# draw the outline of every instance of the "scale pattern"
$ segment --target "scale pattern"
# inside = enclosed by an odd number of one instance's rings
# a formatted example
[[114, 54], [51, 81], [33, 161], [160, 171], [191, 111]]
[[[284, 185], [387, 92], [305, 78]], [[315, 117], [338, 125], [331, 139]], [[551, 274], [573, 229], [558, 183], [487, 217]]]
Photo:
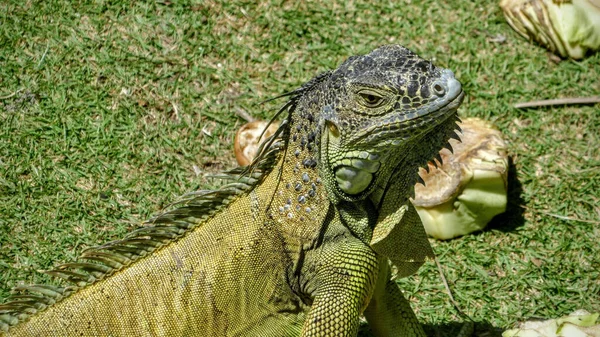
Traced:
[[400, 45], [379, 47], [368, 54], [351, 57], [337, 69], [320, 74], [295, 91], [285, 95], [289, 98], [277, 115], [286, 114], [277, 132], [261, 149], [258, 157], [250, 166], [218, 175], [232, 182], [218, 190], [194, 192], [123, 239], [87, 250], [77, 262], [63, 264], [48, 273], [65, 280], [65, 287], [42, 285], [18, 286], [6, 303], [0, 305], [0, 336], [357, 336], [360, 316], [364, 314], [376, 336], [424, 336], [423, 332], [406, 300], [391, 278], [390, 260], [400, 277], [413, 273], [432, 252], [419, 219], [409, 201], [417, 178], [418, 167], [425, 165], [455, 134], [458, 107], [464, 98], [461, 86], [449, 70], [438, 68]]

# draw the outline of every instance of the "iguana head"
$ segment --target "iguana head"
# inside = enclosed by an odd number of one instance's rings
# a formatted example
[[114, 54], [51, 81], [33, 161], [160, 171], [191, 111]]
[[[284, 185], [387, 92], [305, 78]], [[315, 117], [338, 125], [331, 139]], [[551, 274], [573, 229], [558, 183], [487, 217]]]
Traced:
[[[346, 200], [351, 201], [363, 199], [370, 195], [377, 186], [385, 186], [401, 161], [405, 161], [409, 152], [422, 158], [420, 165], [431, 159], [444, 145], [449, 136], [426, 138], [435, 129], [436, 134], [443, 133], [440, 128], [451, 131], [455, 128], [456, 111], [464, 96], [461, 86], [450, 70], [439, 68], [398, 44], [379, 47], [367, 55], [351, 57], [325, 79], [321, 79], [317, 91], [321, 92], [318, 106], [320, 110], [321, 139], [319, 167], [327, 182], [326, 187], [332, 201]], [[416, 178], [416, 166], [409, 173]], [[404, 169], [410, 169], [405, 162]]]

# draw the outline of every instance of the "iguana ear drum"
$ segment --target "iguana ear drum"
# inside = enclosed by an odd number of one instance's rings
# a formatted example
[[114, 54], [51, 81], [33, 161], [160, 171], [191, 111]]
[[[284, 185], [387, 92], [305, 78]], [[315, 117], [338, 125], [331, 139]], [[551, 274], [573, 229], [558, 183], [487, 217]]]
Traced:
[[381, 164], [378, 160], [380, 156], [363, 151], [358, 154], [359, 158], [348, 158], [341, 161], [342, 165], [334, 168], [336, 180], [340, 189], [346, 193], [352, 195], [359, 194], [368, 188], [374, 177], [374, 175], [380, 168]]
[[373, 174], [353, 167], [343, 166], [335, 169], [335, 174], [336, 180], [340, 189], [346, 193], [352, 195], [358, 194], [364, 191], [370, 184], [373, 179]]
[[328, 136], [327, 147], [327, 157], [334, 160], [330, 164], [333, 169], [336, 182], [340, 190], [349, 195], [356, 195], [365, 191], [373, 181], [374, 175], [380, 167], [379, 156], [370, 154], [366, 151], [362, 151], [358, 153], [347, 153], [341, 149], [340, 142], [340, 133], [338, 127], [331, 121], [326, 122]]

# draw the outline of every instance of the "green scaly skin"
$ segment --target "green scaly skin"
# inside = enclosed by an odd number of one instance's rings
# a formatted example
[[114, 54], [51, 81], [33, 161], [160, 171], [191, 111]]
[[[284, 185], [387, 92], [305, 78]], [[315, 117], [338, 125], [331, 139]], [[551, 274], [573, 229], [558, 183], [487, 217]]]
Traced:
[[63, 288], [37, 285], [17, 287], [15, 295], [0, 307], [0, 336], [356, 336], [361, 314], [365, 316], [376, 336], [425, 336], [411, 309], [391, 277], [388, 260], [397, 268], [399, 277], [412, 274], [432, 252], [417, 214], [409, 202], [417, 176], [417, 168], [430, 160], [454, 133], [457, 109], [463, 98], [461, 87], [449, 70], [437, 68], [401, 46], [383, 46], [366, 55], [351, 57], [336, 70], [319, 75], [292, 93], [281, 111], [289, 113], [278, 132], [247, 171], [232, 171], [223, 176], [236, 180], [218, 191], [200, 191], [188, 196], [174, 209], [158, 216], [125, 238], [84, 252], [80, 262], [62, 265], [50, 273], [69, 281], [71, 285]]

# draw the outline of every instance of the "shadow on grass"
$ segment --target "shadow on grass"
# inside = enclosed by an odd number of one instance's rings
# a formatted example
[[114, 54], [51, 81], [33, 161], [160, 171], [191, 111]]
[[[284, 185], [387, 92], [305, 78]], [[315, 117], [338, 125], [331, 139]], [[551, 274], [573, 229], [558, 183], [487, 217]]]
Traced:
[[[448, 324], [436, 325], [425, 325], [423, 326], [427, 336], [434, 337], [454, 337], [458, 336], [460, 332], [464, 325], [464, 323], [460, 322], [453, 322]], [[474, 330], [472, 334], [466, 336], [473, 337], [502, 337], [502, 329], [493, 326], [487, 322], [475, 322]]]
[[[425, 324], [423, 327], [428, 337], [457, 337], [465, 324], [461, 322], [453, 322], [451, 323], [436, 325], [431, 325]], [[487, 322], [475, 322], [474, 331], [469, 337], [502, 337], [502, 329], [493, 326]], [[358, 337], [375, 337], [366, 323], [362, 323], [359, 329]]]
[[505, 212], [494, 217], [490, 222], [484, 231], [494, 229], [506, 232], [512, 231], [519, 227], [523, 226], [525, 222], [524, 215], [525, 208], [521, 207], [524, 203], [522, 196], [523, 189], [521, 183], [518, 179], [516, 167], [511, 157], [509, 157], [508, 170], [507, 202], [507, 207]]

